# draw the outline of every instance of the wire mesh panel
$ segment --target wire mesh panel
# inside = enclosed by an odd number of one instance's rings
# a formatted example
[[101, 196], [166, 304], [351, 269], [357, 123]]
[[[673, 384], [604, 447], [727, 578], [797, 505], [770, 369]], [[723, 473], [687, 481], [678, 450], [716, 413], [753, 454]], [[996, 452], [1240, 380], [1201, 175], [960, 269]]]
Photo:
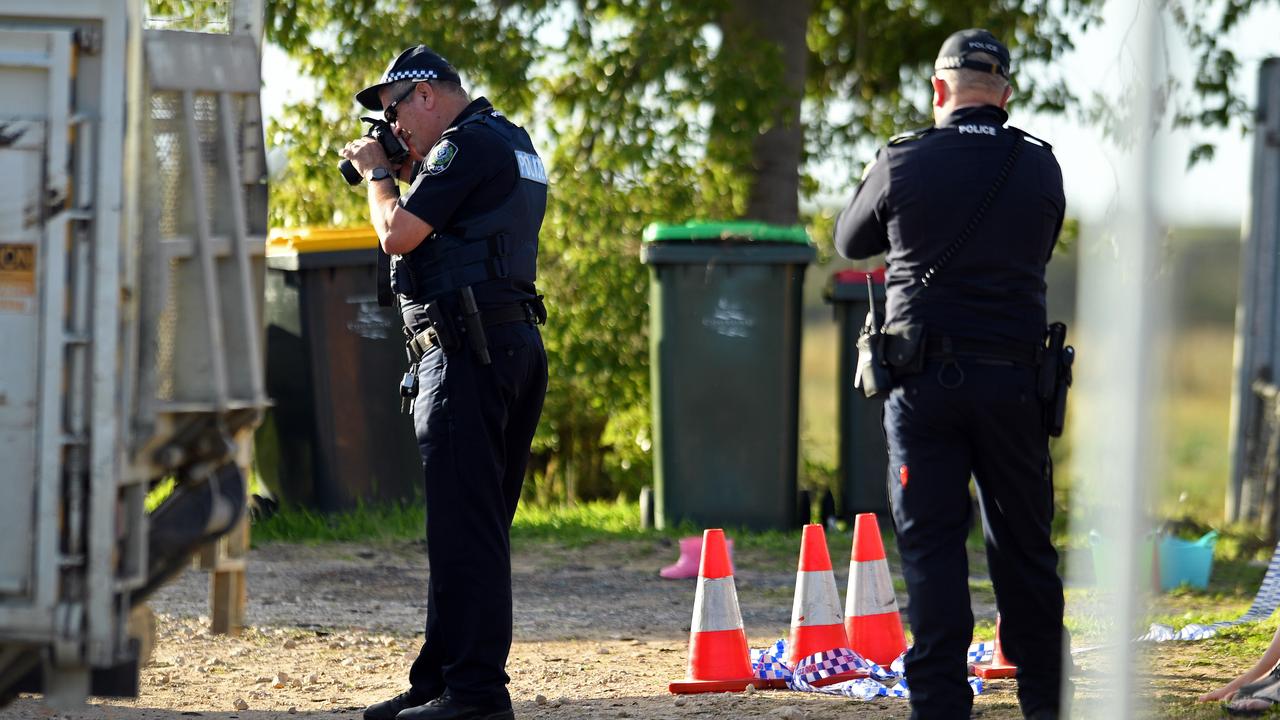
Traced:
[[[181, 228], [188, 224], [181, 215], [183, 195], [181, 185], [184, 170], [181, 137], [181, 108], [180, 95], [176, 93], [155, 93], [151, 99], [151, 150], [154, 154], [154, 183], [156, 191], [148, 194], [153, 200], [150, 210], [156, 217], [155, 235], [149, 235], [150, 240], [178, 237]], [[181, 260], [163, 255], [159, 244], [154, 244], [144, 255], [144, 261], [161, 266], [159, 271], [151, 274], [163, 277], [165, 282], [144, 286], [144, 293], [162, 296], [143, 299], [159, 303], [161, 309], [155, 322], [142, 323], [142, 331], [151, 336], [150, 343], [144, 342], [144, 347], [152, 347], [157, 399], [167, 401], [175, 400], [174, 371], [178, 316], [177, 284], [171, 281], [181, 266]]]
[[147, 10], [145, 22], [147, 28], [194, 31], [209, 33], [227, 33], [230, 26], [231, 3], [227, 0], [167, 0], [162, 2], [151, 2], [145, 3]]
[[[152, 85], [149, 123], [148, 161], [154, 168], [149, 230], [143, 258], [158, 283], [144, 289], [143, 314], [156, 320], [150, 328], [144, 321], [141, 363], [148, 365], [150, 382], [140, 389], [140, 411], [146, 424], [173, 435], [216, 417], [224, 434], [254, 421], [265, 400], [262, 389], [260, 300], [264, 273], [263, 249], [266, 221], [264, 213], [247, 214], [246, 206], [266, 208], [264, 204], [246, 202], [247, 195], [266, 191], [259, 176], [246, 176], [242, 168], [263, 168], [261, 144], [245, 143], [244, 138], [260, 131], [256, 76], [234, 80], [239, 65], [256, 67], [256, 47], [242, 37], [149, 31], [146, 44]], [[156, 437], [151, 444], [163, 444], [166, 438]]]

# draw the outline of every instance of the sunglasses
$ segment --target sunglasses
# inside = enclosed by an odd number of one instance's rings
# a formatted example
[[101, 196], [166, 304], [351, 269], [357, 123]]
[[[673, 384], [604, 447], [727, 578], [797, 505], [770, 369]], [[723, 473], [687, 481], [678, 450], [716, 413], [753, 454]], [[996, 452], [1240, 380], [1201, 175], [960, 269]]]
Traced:
[[396, 108], [398, 104], [410, 96], [416, 88], [416, 83], [405, 92], [389, 104], [384, 110], [384, 118], [388, 124], [395, 124], [398, 116]]

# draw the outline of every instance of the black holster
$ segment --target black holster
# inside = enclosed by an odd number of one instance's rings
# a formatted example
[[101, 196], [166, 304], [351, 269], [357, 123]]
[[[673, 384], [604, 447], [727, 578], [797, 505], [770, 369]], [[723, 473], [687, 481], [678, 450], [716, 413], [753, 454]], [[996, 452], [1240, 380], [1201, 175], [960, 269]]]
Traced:
[[922, 325], [893, 325], [880, 330], [872, 326], [870, 312], [857, 341], [858, 362], [855, 384], [869, 398], [888, 394], [893, 388], [897, 379], [922, 372], [925, 357], [924, 348], [925, 331]]
[[491, 365], [491, 359], [487, 347], [487, 339], [484, 327], [484, 323], [477, 305], [471, 287], [466, 286], [459, 289], [458, 293], [463, 331], [466, 335], [472, 351], [481, 365]]
[[442, 303], [432, 302], [425, 305], [425, 314], [431, 329], [434, 333], [434, 341], [446, 354], [450, 354], [461, 347], [461, 340], [452, 320], [444, 311]]
[[870, 311], [856, 342], [858, 356], [854, 384], [855, 388], [861, 389], [866, 397], [870, 398], [889, 394], [892, 389], [892, 378], [884, 358], [884, 334], [874, 325], [874, 314]]
[[1043, 358], [1039, 368], [1038, 379], [1038, 394], [1042, 403], [1046, 428], [1050, 437], [1060, 437], [1064, 429], [1068, 392], [1073, 381], [1072, 368], [1075, 354], [1074, 347], [1065, 344], [1067, 328], [1064, 323], [1054, 322], [1046, 329]]

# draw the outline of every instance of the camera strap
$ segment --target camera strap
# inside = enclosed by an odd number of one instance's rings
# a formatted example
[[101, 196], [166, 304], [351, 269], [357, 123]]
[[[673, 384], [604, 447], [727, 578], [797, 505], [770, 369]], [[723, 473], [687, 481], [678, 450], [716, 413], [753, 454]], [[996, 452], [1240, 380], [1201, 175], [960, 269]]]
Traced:
[[922, 287], [917, 294], [932, 283], [938, 274], [954, 257], [961, 248], [971, 237], [984, 217], [991, 204], [1005, 183], [1026, 142], [1024, 133], [1016, 128], [1008, 127], [1015, 137], [1013, 146], [998, 175], [960, 235], [947, 247], [933, 264], [919, 279]]

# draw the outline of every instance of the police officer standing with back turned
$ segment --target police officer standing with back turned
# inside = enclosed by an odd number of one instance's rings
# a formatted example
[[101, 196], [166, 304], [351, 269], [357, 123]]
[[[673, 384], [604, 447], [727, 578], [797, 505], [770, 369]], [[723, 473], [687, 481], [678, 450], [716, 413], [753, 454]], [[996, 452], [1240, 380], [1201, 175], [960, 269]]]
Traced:
[[1009, 50], [988, 31], [973, 29], [954, 33], [942, 44], [933, 78], [935, 127], [896, 137], [881, 150], [837, 222], [834, 245], [843, 256], [859, 259], [887, 252], [886, 356], [894, 386], [883, 407], [889, 454], [889, 491], [909, 598], [908, 616], [915, 642], [905, 661], [914, 718], [969, 718], [973, 695], [967, 683], [966, 652], [973, 633], [965, 543], [972, 521], [969, 480], [975, 479], [992, 581], [1002, 622], [1000, 639], [1005, 656], [1018, 667], [1018, 698], [1026, 718], [1058, 718], [1063, 679], [1063, 591], [1050, 534], [1053, 504], [1047, 425], [1036, 385], [1046, 330], [1045, 269], [1062, 226], [1065, 204], [1060, 168], [1048, 144], [1006, 125], [1009, 94]]
[[[351, 142], [341, 152], [366, 180], [371, 220], [384, 250], [391, 258], [391, 279], [405, 324], [410, 370], [402, 383], [402, 394], [411, 400], [414, 426], [423, 458], [430, 572], [425, 640], [410, 672], [410, 690], [364, 710], [366, 720], [505, 720], [513, 718], [505, 666], [512, 639], [512, 601], [509, 534], [547, 385], [547, 360], [537, 325], [545, 322], [545, 310], [534, 286], [539, 233], [547, 201], [547, 174], [525, 131], [508, 120], [484, 98], [470, 99], [452, 65], [422, 45], [404, 51], [389, 64], [379, 81], [355, 96], [364, 107], [381, 113], [410, 150], [402, 167], [390, 167], [383, 146], [369, 137]], [[403, 197], [398, 193], [397, 178], [412, 183]]]

